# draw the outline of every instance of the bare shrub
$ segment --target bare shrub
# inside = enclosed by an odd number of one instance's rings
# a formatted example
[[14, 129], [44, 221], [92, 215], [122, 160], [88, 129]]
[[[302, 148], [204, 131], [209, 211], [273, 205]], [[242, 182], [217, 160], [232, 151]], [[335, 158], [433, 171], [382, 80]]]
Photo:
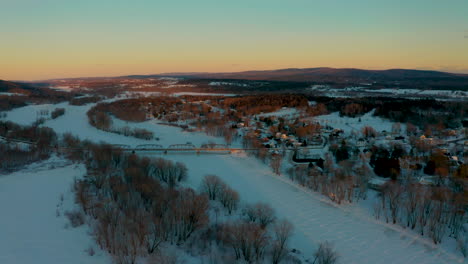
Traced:
[[314, 256], [315, 258], [313, 264], [332, 264], [337, 263], [337, 261], [339, 257], [337, 253], [329, 242], [322, 242], [324, 243], [320, 243], [319, 248], [315, 251]]
[[163, 252], [156, 254], [151, 256], [148, 258], [146, 263], [149, 264], [175, 264], [179, 263], [177, 255], [174, 253], [161, 253]]
[[466, 258], [468, 255], [468, 236], [465, 235], [465, 237], [461, 236], [458, 237], [457, 242], [457, 247], [463, 255]]
[[84, 251], [90, 256], [94, 256], [95, 255], [95, 251], [93, 247], [91, 245], [89, 248]]
[[51, 112], [51, 118], [54, 119], [59, 118], [57, 117], [61, 116], [65, 114], [65, 109], [63, 108], [56, 108], [55, 110]]
[[220, 201], [225, 208], [227, 209], [229, 214], [231, 214], [234, 209], [236, 209], [239, 202], [239, 194], [228, 186], [224, 184], [221, 190], [220, 197]]
[[293, 231], [293, 226], [288, 220], [282, 220], [275, 224], [274, 229], [274, 236], [275, 240], [273, 241], [272, 250], [272, 260], [273, 264], [278, 264], [287, 256], [288, 252], [287, 247], [287, 243]]
[[264, 254], [269, 242], [269, 238], [265, 229], [261, 228], [257, 223], [245, 222], [237, 222], [223, 225], [221, 228], [220, 236], [220, 240], [226, 245], [234, 249], [236, 259], [238, 260], [242, 259], [249, 263], [262, 260], [264, 256]]
[[69, 220], [72, 227], [75, 228], [84, 224], [85, 220], [84, 214], [80, 211], [76, 210], [72, 211], [67, 211], [66, 210], [65, 215]]
[[259, 223], [262, 228], [265, 228], [271, 223], [275, 220], [274, 210], [267, 204], [263, 203], [258, 203], [256, 204], [247, 206], [244, 213], [247, 217], [249, 221]]
[[206, 194], [210, 200], [219, 200], [223, 206], [227, 209], [229, 214], [236, 209], [239, 202], [239, 194], [234, 190], [227, 185], [222, 179], [215, 175], [206, 175], [203, 180], [201, 188], [202, 192]]
[[209, 199], [212, 200], [217, 200], [224, 183], [218, 176], [214, 175], [206, 175], [203, 180], [201, 188], [203, 192], [207, 194]]

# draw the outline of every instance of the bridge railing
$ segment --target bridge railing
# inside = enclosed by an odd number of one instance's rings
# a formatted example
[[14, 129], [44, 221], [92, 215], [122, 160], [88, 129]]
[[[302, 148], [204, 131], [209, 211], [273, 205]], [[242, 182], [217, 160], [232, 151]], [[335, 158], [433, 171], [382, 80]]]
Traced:
[[202, 144], [200, 148], [203, 149], [228, 149], [229, 147], [228, 145], [224, 144]]
[[173, 145], [168, 145], [170, 146], [166, 149], [169, 150], [195, 150], [196, 148], [196, 146], [192, 144], [171, 144]]
[[162, 145], [158, 144], [143, 144], [141, 145], [137, 145], [135, 148], [135, 150], [152, 150], [159, 149], [163, 150], [165, 149]]
[[114, 148], [118, 148], [122, 149], [127, 150], [133, 149], [132, 146], [124, 144], [112, 144], [111, 146]]

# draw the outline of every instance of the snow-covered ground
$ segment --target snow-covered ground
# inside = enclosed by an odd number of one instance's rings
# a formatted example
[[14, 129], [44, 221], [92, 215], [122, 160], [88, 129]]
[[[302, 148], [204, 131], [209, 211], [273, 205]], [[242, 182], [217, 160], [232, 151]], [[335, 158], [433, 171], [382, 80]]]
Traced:
[[[74, 264], [111, 263], [108, 255], [100, 251], [89, 234], [87, 234], [88, 229], [86, 225], [76, 228], [69, 227], [69, 220], [62, 214], [68, 210], [72, 210], [74, 206], [73, 196], [70, 189], [75, 177], [81, 177], [85, 171], [84, 166], [69, 164], [58, 158], [52, 158], [44, 162], [32, 164], [25, 169], [8, 175], [0, 175], [0, 206], [1, 210], [0, 223], [0, 264], [31, 264], [35, 263], [60, 264]], [[91, 256], [85, 251], [92, 246], [97, 255]], [[60, 201], [63, 194], [63, 202]]]
[[[342, 118], [339, 114], [339, 112], [335, 112], [327, 115], [323, 115], [311, 118], [316, 121], [318, 121], [322, 125], [328, 125], [332, 127], [338, 129], [342, 129], [347, 135], [354, 131], [361, 132], [363, 127], [368, 126], [372, 127], [378, 132], [386, 131], [391, 133], [394, 122], [380, 117], [373, 116], [375, 110], [373, 110], [360, 117], [353, 118], [344, 116]], [[404, 124], [400, 125], [403, 132], [406, 129]]]
[[219, 93], [212, 93], [194, 92], [175, 92], [177, 93], [172, 93], [172, 95], [177, 96], [187, 95], [200, 96], [237, 96], [237, 94]]
[[7, 113], [6, 119], [22, 125], [31, 125], [37, 118], [37, 112], [41, 110], [49, 110], [49, 112], [56, 108], [65, 108], [65, 114], [55, 119], [46, 120], [43, 125], [51, 128], [58, 133], [70, 133], [78, 137], [83, 140], [90, 140], [96, 142], [106, 142], [118, 144], [126, 144], [134, 147], [140, 144], [162, 144], [165, 148], [172, 144], [183, 144], [190, 142], [195, 145], [199, 146], [210, 141], [217, 143], [224, 143], [223, 139], [218, 137], [212, 137], [200, 132], [192, 133], [183, 131], [177, 127], [158, 124], [158, 122], [153, 120], [139, 123], [128, 122], [113, 118], [115, 127], [129, 126], [133, 128], [144, 128], [154, 132], [155, 137], [157, 137], [161, 140], [146, 140], [134, 138], [107, 132], [97, 129], [89, 124], [86, 113], [91, 108], [96, 104], [91, 104], [80, 106], [74, 106], [67, 103], [61, 103], [53, 105], [49, 104], [45, 105], [31, 105], [15, 109]]
[[364, 90], [367, 92], [376, 93], [385, 93], [403, 95], [412, 95], [410, 94], [417, 95], [437, 96], [454, 97], [464, 98], [468, 97], [468, 92], [459, 90], [430, 90], [408, 89], [396, 89], [386, 88], [384, 89], [374, 89], [372, 90], [368, 89]]
[[203, 176], [209, 174], [214, 174], [219, 176], [240, 193], [241, 199], [246, 202], [266, 202], [274, 207], [279, 218], [287, 218], [295, 227], [295, 233], [291, 241], [291, 246], [301, 251], [306, 257], [310, 258], [319, 243], [325, 241], [331, 241], [341, 256], [341, 263], [371, 264], [385, 263], [412, 264], [417, 263], [434, 264], [463, 263], [463, 259], [460, 255], [442, 247], [434, 245], [430, 239], [421, 237], [417, 234], [394, 225], [375, 220], [369, 213], [367, 208], [363, 208], [359, 205], [351, 205], [337, 206], [322, 195], [314, 193], [291, 182], [284, 176], [275, 176], [269, 167], [252, 158], [241, 154], [236, 155], [168, 155], [162, 157], [184, 162], [189, 170], [188, 185], [195, 188], [199, 187]]
[[74, 88], [70, 86], [64, 85], [62, 86], [56, 86], [50, 87], [50, 89], [57, 90], [59, 91], [70, 92], [74, 90]]
[[[174, 93], [167, 93], [167, 95], [174, 96], [192, 95], [193, 96], [237, 96], [237, 94], [233, 94], [215, 93], [192, 92], [176, 92]], [[145, 97], [158, 96], [162, 94], [161, 92], [138, 91], [137, 91], [126, 91], [120, 95], [122, 96], [120, 97], [134, 97], [138, 96]]]
[[279, 117], [283, 117], [292, 118], [297, 116], [298, 114], [299, 116], [299, 111], [295, 108], [283, 108], [279, 110], [274, 112], [267, 113], [263, 113], [258, 115], [260, 117], [270, 117], [274, 116]]
[[40, 111], [45, 111], [52, 112], [56, 108], [62, 108], [69, 103], [61, 103], [59, 104], [55, 104], [29, 105], [24, 107], [16, 108], [12, 110], [7, 112], [7, 116], [6, 119], [21, 125], [30, 125], [37, 120], [40, 116]]
[[370, 89], [367, 87], [358, 87], [334, 88], [328, 86], [318, 85], [314, 85], [307, 90], [311, 91], [318, 92], [325, 96], [332, 97], [339, 97], [343, 98], [352, 97], [363, 97], [380, 96], [397, 97], [411, 99], [418, 99], [430, 97], [439, 100], [464, 100], [468, 98], [468, 92], [460, 90], [434, 90], [412, 89], [387, 88], [377, 89]]
[[[395, 225], [388, 224], [374, 219], [367, 207], [358, 204], [337, 206], [323, 196], [298, 186], [283, 176], [275, 176], [269, 167], [243, 153], [237, 153], [230, 155], [215, 155], [203, 154], [199, 155], [181, 154], [157, 155], [169, 159], [185, 162], [189, 170], [188, 186], [198, 188], [204, 175], [215, 173], [240, 193], [242, 201], [251, 203], [260, 201], [270, 204], [276, 211], [278, 217], [290, 220], [295, 225], [295, 232], [290, 246], [299, 250], [310, 259], [319, 242], [328, 241], [332, 242], [342, 258], [340, 263], [396, 263], [400, 264], [411, 263], [440, 264], [463, 263], [463, 259], [452, 244], [435, 245], [427, 238]], [[0, 202], [4, 208], [15, 201], [15, 208], [9, 208], [11, 214], [27, 213], [17, 209], [16, 205], [25, 206], [38, 202], [51, 203], [54, 209], [57, 202], [59, 193], [69, 191], [69, 183], [65, 184], [67, 177], [60, 178], [54, 173], [48, 173], [42, 181], [33, 174], [24, 178], [27, 183], [31, 177], [32, 184], [0, 181]], [[45, 124], [60, 133], [69, 132], [94, 141], [104, 141], [114, 144], [126, 144], [134, 146], [140, 144], [148, 144], [148, 141], [114, 134], [98, 130], [88, 124], [86, 113], [93, 104], [85, 106], [66, 106], [66, 114], [54, 120], [47, 120]], [[164, 146], [189, 142], [196, 144], [212, 141], [220, 141], [201, 133], [196, 134], [184, 132], [180, 128], [163, 126], [150, 121], [138, 124], [130, 123], [128, 125], [151, 129], [161, 141], [153, 142]], [[362, 117], [360, 122], [356, 119], [340, 118], [336, 112], [326, 116], [316, 117], [323, 120], [335, 120], [337, 124], [349, 132], [353, 129], [358, 129], [366, 125], [373, 125], [378, 131], [385, 130], [390, 131], [392, 123], [372, 116], [370, 112]], [[57, 187], [57, 193], [44, 194], [49, 200], [24, 201], [21, 195], [20, 185], [32, 186], [41, 186], [46, 184]], [[63, 247], [70, 247], [80, 252], [89, 245], [89, 240], [83, 240], [86, 235], [83, 231], [74, 235], [75, 242], [61, 242]], [[24, 124], [29, 117], [17, 113], [13, 119], [10, 111], [8, 118]], [[38, 248], [38, 255], [50, 254], [47, 248]], [[63, 226], [64, 222], [54, 222], [49, 219], [51, 226]], [[38, 231], [31, 230], [31, 238], [36, 236]], [[31, 222], [33, 218], [28, 218], [24, 225]], [[25, 261], [21, 263], [42, 263]], [[0, 243], [6, 243], [2, 238]], [[40, 171], [36, 175], [43, 175]], [[3, 187], [18, 184], [12, 187]], [[61, 263], [74, 263], [65, 261]]]
[[4, 92], [0, 92], [0, 96], [25, 96], [25, 94], [17, 93]]

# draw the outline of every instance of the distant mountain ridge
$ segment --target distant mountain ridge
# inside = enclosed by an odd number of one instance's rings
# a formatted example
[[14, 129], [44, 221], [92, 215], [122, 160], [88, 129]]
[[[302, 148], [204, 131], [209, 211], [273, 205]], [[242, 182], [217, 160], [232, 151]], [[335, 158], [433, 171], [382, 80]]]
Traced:
[[0, 93], [6, 93], [19, 94], [28, 95], [43, 96], [47, 95], [51, 93], [51, 89], [45, 89], [49, 87], [50, 86], [46, 83], [25, 83], [21, 82], [0, 80]]
[[0, 80], [0, 92], [9, 93], [29, 94], [30, 94], [32, 90], [35, 90], [35, 88], [29, 85], [21, 83], [8, 81]]
[[181, 76], [197, 78], [235, 79], [256, 80], [287, 81], [343, 81], [348, 80], [349, 82], [379, 80], [395, 81], [411, 79], [436, 78], [441, 78], [456, 79], [460, 78], [468, 80], [468, 75], [458, 74], [445, 72], [424, 70], [395, 69], [383, 70], [368, 70], [352, 68], [334, 68], [320, 67], [318, 68], [295, 68], [272, 70], [250, 71], [223, 73], [172, 73], [153, 75], [156, 76]]
[[[132, 78], [139, 79], [169, 77], [176, 77], [183, 78], [187, 80], [231, 80], [292, 82], [308, 84], [326, 84], [335, 87], [343, 87], [367, 85], [376, 88], [394, 87], [405, 88], [456, 90], [468, 90], [468, 74], [461, 74], [438, 71], [426, 70], [403, 69], [369, 70], [353, 68], [337, 68], [320, 67], [316, 68], [292, 68], [272, 70], [261, 70], [223, 73], [197, 72], [178, 72], [143, 75], [131, 75], [111, 77], [98, 77], [64, 78], [56, 79], [47, 81], [80, 80], [110, 80]], [[34, 85], [39, 85], [39, 83], [34, 83]]]

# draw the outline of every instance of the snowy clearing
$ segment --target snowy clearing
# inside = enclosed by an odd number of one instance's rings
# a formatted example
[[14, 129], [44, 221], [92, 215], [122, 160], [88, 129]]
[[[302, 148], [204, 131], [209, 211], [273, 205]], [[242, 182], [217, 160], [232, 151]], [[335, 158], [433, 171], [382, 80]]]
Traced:
[[[57, 158], [52, 158], [44, 162], [32, 164], [25, 169], [5, 176], [0, 175], [0, 208], [2, 208], [2, 214], [0, 218], [0, 263], [9, 264], [27, 264], [36, 263], [59, 264], [75, 264], [110, 263], [110, 258], [99, 250], [92, 238], [87, 232], [88, 228], [86, 225], [76, 228], [69, 227], [69, 220], [62, 214], [66, 211], [74, 208], [73, 196], [70, 190], [74, 178], [82, 176], [85, 171], [84, 166], [74, 165]], [[90, 256], [84, 251], [91, 246], [97, 252], [95, 256]], [[59, 199], [63, 193], [64, 200], [62, 205]], [[61, 213], [57, 217], [57, 211]]]
[[[323, 115], [311, 118], [311, 120], [317, 121], [323, 125], [328, 125], [334, 128], [341, 129], [348, 134], [352, 133], [353, 131], [357, 132], [361, 132], [363, 127], [368, 126], [373, 127], [376, 131], [380, 132], [384, 131], [391, 132], [394, 122], [388, 120], [383, 118], [373, 116], [375, 110], [373, 110], [360, 117], [355, 118], [344, 116], [340, 116], [339, 112], [335, 112], [327, 115]], [[406, 131], [405, 125], [401, 124], [402, 131]]]

